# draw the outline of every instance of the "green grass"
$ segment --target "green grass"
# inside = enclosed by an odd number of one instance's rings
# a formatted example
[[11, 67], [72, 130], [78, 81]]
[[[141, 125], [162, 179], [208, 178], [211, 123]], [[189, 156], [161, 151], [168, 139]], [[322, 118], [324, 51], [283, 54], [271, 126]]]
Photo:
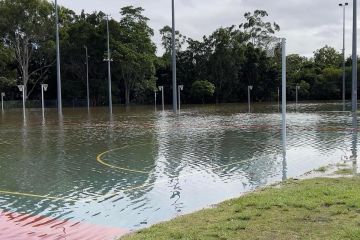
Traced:
[[354, 174], [353, 169], [349, 169], [347, 168], [345, 169], [340, 169], [334, 172], [334, 174], [341, 175], [350, 175]]
[[243, 197], [225, 202], [211, 209], [204, 210], [160, 224], [123, 238], [127, 240], [174, 240], [178, 239], [195, 240], [221, 240], [254, 239], [284, 240], [299, 239], [360, 239], [360, 178], [342, 178], [338, 179], [316, 179], [301, 181], [290, 181], [283, 183], [281, 188], [271, 187], [252, 193]]
[[348, 164], [344, 162], [345, 163], [337, 163], [336, 166], [339, 167], [347, 167], [348, 165]]
[[315, 172], [320, 172], [325, 173], [327, 171], [327, 167], [321, 167], [317, 169], [316, 168]]

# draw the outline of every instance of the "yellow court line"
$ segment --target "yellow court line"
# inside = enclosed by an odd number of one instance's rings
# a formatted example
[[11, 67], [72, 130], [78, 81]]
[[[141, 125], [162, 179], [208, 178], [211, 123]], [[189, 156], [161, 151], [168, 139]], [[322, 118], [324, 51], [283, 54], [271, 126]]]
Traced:
[[[183, 178], [191, 176], [201, 175], [203, 172], [197, 172], [195, 173], [182, 175], [180, 176], [169, 176], [169, 179], [161, 181], [154, 183], [148, 183], [133, 187], [125, 189], [123, 189], [118, 192], [111, 194], [107, 195], [107, 194], [103, 195], [93, 194], [99, 197], [109, 197], [116, 196], [122, 192], [127, 192], [132, 191], [159, 184], [165, 183], [169, 180], [179, 178]], [[106, 151], [98, 155], [96, 159], [99, 163], [105, 166], [115, 169], [131, 172], [146, 174], [150, 174], [151, 172], [142, 171], [126, 168], [115, 166], [107, 163], [101, 158], [105, 155], [112, 152], [130, 147], [129, 144], [120, 148], [117, 148]], [[68, 198], [54, 197], [45, 195], [41, 195], [26, 193], [6, 191], [1, 191], [0, 189], [0, 194], [20, 196], [38, 198], [51, 200], [55, 200], [69, 202], [76, 202], [77, 200], [72, 199]], [[241, 163], [243, 161], [239, 161], [233, 163], [212, 168], [208, 168], [205, 170], [214, 170], [234, 165]], [[130, 145], [132, 147], [148, 145], [149, 144]]]
[[50, 200], [55, 200], [69, 202], [75, 202], [77, 201], [69, 198], [67, 198], [55, 197], [43, 195], [32, 194], [28, 193], [15, 192], [7, 191], [0, 191], [1, 194], [10, 195], [20, 196], [29, 197], [45, 199]]
[[[103, 165], [114, 169], [121, 170], [129, 172], [140, 173], [144, 174], [148, 174], [151, 172], [142, 171], [128, 168], [122, 167], [117, 166], [106, 163], [102, 158], [105, 155], [111, 152], [124, 149], [129, 147], [131, 146], [127, 145], [126, 146], [119, 148], [109, 150], [102, 153], [98, 155], [96, 159], [97, 161], [98, 162]], [[137, 145], [132, 145], [131, 147], [141, 146], [145, 145], [149, 145], [147, 144], [139, 144]]]

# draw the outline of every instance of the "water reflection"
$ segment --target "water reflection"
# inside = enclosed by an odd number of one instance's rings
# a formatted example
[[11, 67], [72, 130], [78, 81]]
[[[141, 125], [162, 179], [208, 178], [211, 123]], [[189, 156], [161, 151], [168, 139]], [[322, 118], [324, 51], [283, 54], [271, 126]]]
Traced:
[[[49, 111], [45, 122], [41, 122], [40, 115], [29, 112], [27, 122], [20, 121], [20, 113], [3, 117], [0, 127], [0, 190], [6, 190], [26, 192], [47, 196], [62, 197], [73, 200], [72, 202], [41, 199], [0, 194], [0, 205], [7, 210], [42, 215], [62, 220], [80, 221], [95, 224], [136, 229], [169, 219], [181, 213], [197, 210], [272, 182], [298, 176], [308, 171], [340, 160], [347, 148], [356, 163], [357, 149], [357, 121], [342, 113], [314, 112], [322, 107], [318, 105], [301, 105], [301, 113], [289, 113], [288, 118], [288, 136], [282, 132], [280, 115], [275, 106], [266, 106], [264, 112], [248, 114], [246, 105], [238, 105], [184, 108], [180, 117], [165, 111], [154, 112], [153, 108], [145, 109], [116, 109], [116, 115], [108, 115], [107, 109], [94, 109], [90, 113], [85, 110], [68, 110], [64, 113], [65, 119], [56, 119], [56, 112]], [[106, 163], [123, 169], [113, 168], [99, 163], [96, 157], [105, 152], [101, 159]], [[324, 110], [333, 109], [333, 105], [323, 105]], [[140, 172], [125, 171], [127, 169], [139, 170]]]
[[[287, 128], [286, 115], [286, 111], [285, 114], [283, 112], [282, 117], [282, 133], [281, 137], [282, 151], [283, 162], [282, 163], [283, 167], [282, 174], [282, 179], [283, 181], [287, 180], [287, 159], [286, 161], [287, 155]], [[296, 112], [297, 110], [297, 103], [296, 105]]]
[[284, 144], [283, 143], [282, 157], [283, 161], [282, 162], [282, 180], [285, 181], [287, 180], [287, 163], [286, 148]]
[[357, 154], [358, 133], [358, 128], [357, 115], [355, 112], [352, 117], [352, 141], [351, 154], [352, 152], [351, 158], [353, 165], [354, 174], [357, 174], [358, 172]]

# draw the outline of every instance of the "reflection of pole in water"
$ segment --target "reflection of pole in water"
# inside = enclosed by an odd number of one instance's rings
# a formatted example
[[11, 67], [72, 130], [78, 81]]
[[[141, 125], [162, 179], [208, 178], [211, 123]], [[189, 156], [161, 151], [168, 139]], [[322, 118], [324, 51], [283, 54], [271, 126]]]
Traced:
[[283, 128], [282, 131], [282, 153], [283, 161], [282, 166], [283, 164], [282, 179], [283, 181], [287, 180], [287, 158], [286, 141], [286, 128]]
[[47, 142], [47, 127], [45, 119], [43, 117], [43, 119], [41, 127], [41, 144], [40, 148], [41, 150], [41, 154], [42, 156], [46, 155], [48, 149]]
[[28, 132], [27, 119], [24, 115], [23, 121], [22, 134], [22, 138], [23, 150], [26, 151], [27, 147]]
[[179, 184], [180, 186], [179, 179], [177, 178], [170, 181], [174, 182], [175, 180], [174, 190], [173, 188], [172, 196], [169, 198], [174, 199], [175, 199], [174, 203], [172, 204], [174, 207], [176, 212], [181, 212], [182, 210], [182, 203], [178, 201], [181, 199], [181, 186], [180, 188]]
[[351, 149], [352, 153], [352, 157], [351, 157], [353, 164], [354, 173], [357, 173], [357, 144], [358, 138], [357, 125], [358, 127], [357, 118], [357, 114], [355, 113], [353, 114], [352, 123], [352, 128], [353, 126], [352, 135], [352, 147]]

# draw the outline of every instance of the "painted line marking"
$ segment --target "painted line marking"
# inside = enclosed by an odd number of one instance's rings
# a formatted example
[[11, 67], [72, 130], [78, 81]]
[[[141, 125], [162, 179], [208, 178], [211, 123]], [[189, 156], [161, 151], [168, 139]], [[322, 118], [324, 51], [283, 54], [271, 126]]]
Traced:
[[4, 191], [0, 190], [0, 194], [9, 195], [22, 196], [27, 197], [38, 198], [50, 200], [64, 201], [67, 202], [76, 202], [76, 200], [68, 198], [58, 197], [54, 197], [45, 195], [41, 195], [26, 193], [16, 192], [8, 191]]
[[123, 167], [116, 166], [105, 162], [102, 158], [103, 156], [107, 154], [118, 150], [122, 150], [131, 147], [141, 146], [150, 145], [148, 144], [140, 144], [136, 145], [130, 145], [132, 146], [126, 145], [120, 148], [117, 148], [106, 151], [98, 155], [96, 159], [98, 163], [99, 163], [105, 166], [109, 167], [113, 169], [121, 170], [129, 172], [139, 173], [144, 174], [148, 174], [151, 172], [137, 170]]

